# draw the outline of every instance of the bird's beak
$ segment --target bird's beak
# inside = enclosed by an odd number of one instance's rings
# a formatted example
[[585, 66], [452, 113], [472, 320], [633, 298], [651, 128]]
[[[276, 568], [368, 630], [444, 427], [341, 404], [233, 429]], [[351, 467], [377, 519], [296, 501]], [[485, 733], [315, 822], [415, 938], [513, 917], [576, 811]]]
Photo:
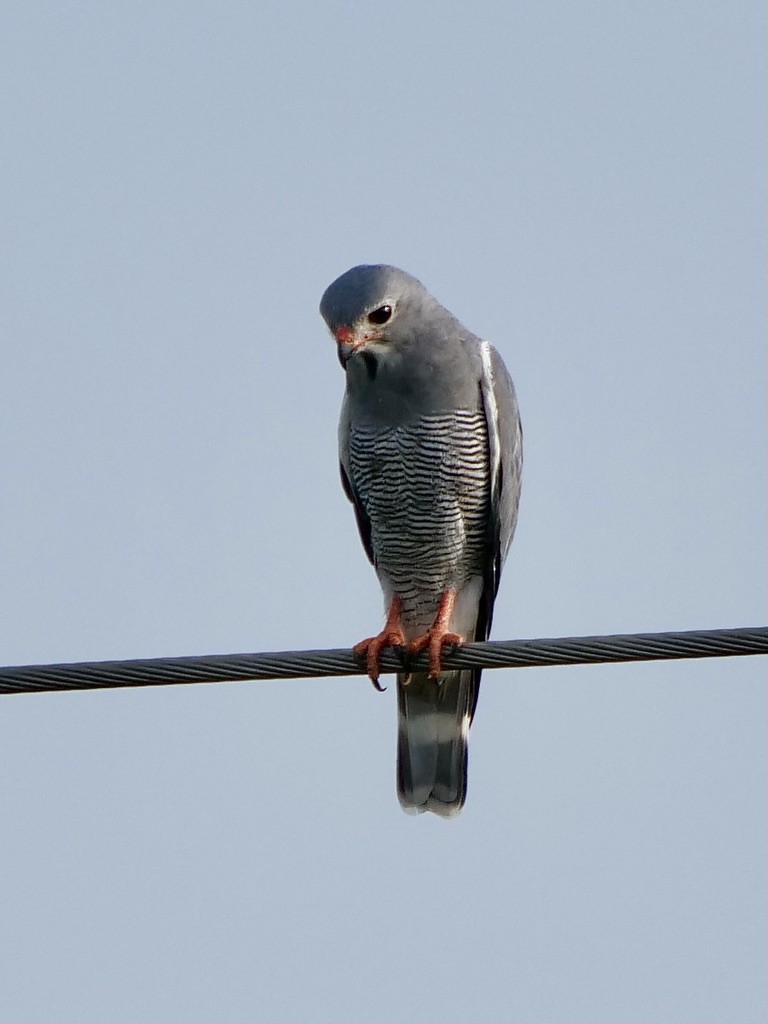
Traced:
[[337, 342], [337, 347], [338, 357], [342, 367], [346, 368], [347, 362], [352, 354], [364, 345], [367, 339], [364, 337], [356, 337], [355, 333], [351, 327], [344, 325], [340, 325], [334, 332], [334, 336]]

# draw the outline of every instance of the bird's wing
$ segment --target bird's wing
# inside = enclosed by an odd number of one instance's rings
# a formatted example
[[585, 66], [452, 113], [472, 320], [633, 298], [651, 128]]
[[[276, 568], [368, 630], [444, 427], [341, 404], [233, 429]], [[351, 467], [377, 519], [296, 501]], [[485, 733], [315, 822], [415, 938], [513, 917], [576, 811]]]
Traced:
[[348, 396], [345, 395], [342, 405], [338, 432], [339, 466], [342, 485], [347, 497], [353, 505], [359, 533], [367, 556], [371, 563], [375, 565], [371, 539], [371, 523], [358, 495], [353, 487], [349, 451], [350, 417]]
[[522, 467], [522, 430], [515, 390], [507, 369], [498, 353], [489, 343], [484, 341], [480, 345], [481, 363], [480, 387], [488, 434], [491, 483], [488, 551], [475, 638], [479, 641], [486, 640], [490, 632], [494, 604], [503, 564], [516, 527], [520, 494]]

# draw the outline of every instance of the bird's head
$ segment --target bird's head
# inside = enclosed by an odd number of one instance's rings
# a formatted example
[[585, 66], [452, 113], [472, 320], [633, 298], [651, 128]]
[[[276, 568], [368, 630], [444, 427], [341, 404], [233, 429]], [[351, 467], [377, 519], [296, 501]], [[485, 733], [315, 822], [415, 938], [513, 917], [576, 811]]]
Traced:
[[426, 304], [437, 305], [418, 280], [405, 272], [389, 265], [360, 265], [349, 270], [334, 281], [325, 291], [320, 304], [321, 314], [336, 341], [339, 360], [345, 370], [351, 359], [361, 358], [375, 367], [379, 362], [391, 359], [412, 341]]

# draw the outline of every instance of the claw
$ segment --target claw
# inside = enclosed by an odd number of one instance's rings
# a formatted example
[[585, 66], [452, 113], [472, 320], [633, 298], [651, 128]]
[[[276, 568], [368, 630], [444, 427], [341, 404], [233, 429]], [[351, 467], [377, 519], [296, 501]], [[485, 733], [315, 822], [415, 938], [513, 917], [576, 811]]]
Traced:
[[433, 626], [430, 630], [412, 642], [409, 646], [408, 651], [411, 656], [416, 656], [427, 648], [429, 652], [429, 678], [437, 679], [442, 672], [441, 663], [443, 648], [452, 648], [464, 642], [464, 638], [459, 634], [440, 629]]
[[434, 623], [427, 632], [416, 638], [408, 647], [409, 656], [416, 656], [427, 648], [429, 652], [429, 678], [434, 680], [438, 678], [442, 671], [441, 664], [443, 648], [452, 648], [464, 642], [464, 637], [454, 632], [449, 631], [448, 626], [455, 602], [456, 595], [455, 591], [449, 590], [443, 594]]
[[385, 688], [379, 684], [380, 660], [382, 653], [386, 647], [401, 648], [405, 647], [405, 638], [402, 632], [397, 632], [384, 630], [377, 635], [363, 640], [353, 647], [353, 652], [358, 659], [365, 660], [367, 674], [375, 688], [380, 692], [384, 692]]
[[380, 660], [382, 652], [388, 647], [401, 648], [406, 647], [406, 641], [400, 620], [401, 604], [400, 600], [396, 595], [392, 600], [385, 625], [382, 631], [375, 636], [363, 640], [353, 647], [353, 652], [356, 657], [365, 660], [366, 670], [369, 677], [375, 688], [381, 693], [386, 689], [378, 683], [380, 671]]

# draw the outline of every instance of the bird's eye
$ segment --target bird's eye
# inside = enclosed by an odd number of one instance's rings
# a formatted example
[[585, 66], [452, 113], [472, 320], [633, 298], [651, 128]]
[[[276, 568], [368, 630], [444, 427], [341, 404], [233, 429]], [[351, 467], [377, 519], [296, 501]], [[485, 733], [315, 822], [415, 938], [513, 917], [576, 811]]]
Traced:
[[384, 305], [368, 313], [368, 321], [373, 324], [378, 325], [383, 325], [391, 318], [392, 312], [392, 307], [388, 305]]

